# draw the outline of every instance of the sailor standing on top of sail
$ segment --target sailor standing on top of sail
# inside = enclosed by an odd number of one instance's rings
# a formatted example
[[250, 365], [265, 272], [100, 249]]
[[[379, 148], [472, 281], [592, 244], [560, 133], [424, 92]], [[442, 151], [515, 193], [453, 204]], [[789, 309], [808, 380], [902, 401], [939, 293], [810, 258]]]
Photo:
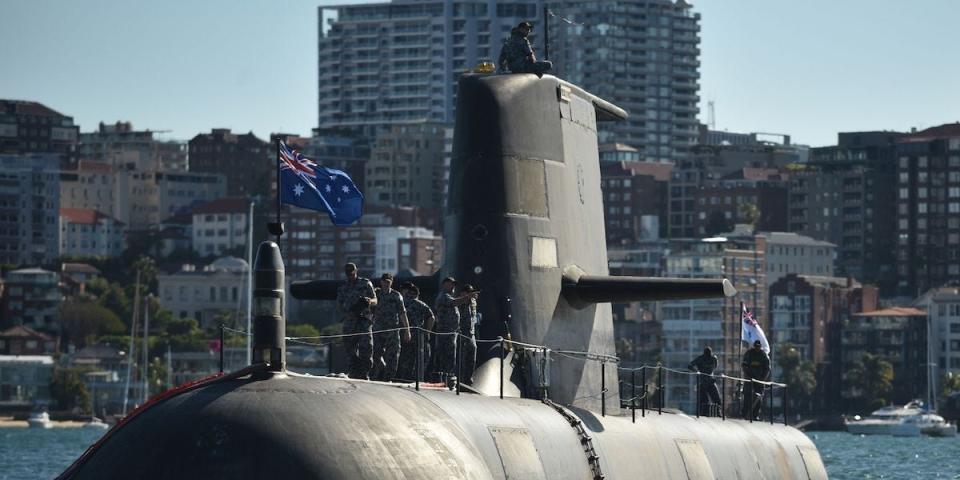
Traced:
[[338, 312], [343, 316], [344, 345], [349, 358], [349, 374], [350, 378], [367, 379], [372, 365], [372, 339], [371, 322], [369, 318], [369, 309], [377, 305], [377, 298], [372, 283], [368, 279], [359, 277], [357, 265], [353, 263], [347, 263], [344, 268], [346, 280], [338, 289], [336, 303]]
[[548, 61], [538, 61], [527, 38], [533, 29], [533, 23], [524, 21], [512, 30], [510, 38], [504, 42], [498, 60], [498, 65], [501, 71], [508, 71], [514, 73], [533, 73], [541, 77], [546, 72], [552, 69], [552, 63]]

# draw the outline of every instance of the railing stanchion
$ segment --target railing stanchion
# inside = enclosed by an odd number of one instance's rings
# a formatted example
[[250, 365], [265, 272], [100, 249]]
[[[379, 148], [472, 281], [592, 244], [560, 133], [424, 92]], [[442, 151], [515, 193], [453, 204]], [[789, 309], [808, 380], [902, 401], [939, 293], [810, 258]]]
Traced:
[[746, 395], [741, 394], [741, 404], [745, 401], [748, 403], [744, 412], [749, 416], [750, 423], [752, 423], [754, 419], [754, 412], [755, 384], [753, 380], [754, 379], [750, 379], [750, 384], [751, 388], [749, 400], [745, 399]]
[[788, 425], [787, 414], [787, 403], [788, 401], [787, 386], [785, 383], [783, 387], [783, 407], [784, 425]]
[[422, 374], [422, 368], [423, 332], [422, 328], [418, 327], [417, 333], [416, 350], [416, 362], [415, 385], [415, 390], [418, 391], [420, 390], [420, 381]]
[[657, 368], [658, 370], [657, 383], [658, 405], [658, 414], [662, 416], [662, 408], [664, 400], [663, 388], [662, 371], [662, 366], [658, 364]]
[[219, 339], [220, 344], [219, 347], [219, 373], [223, 375], [224, 369], [224, 326], [221, 322], [220, 326]]
[[772, 383], [770, 385], [770, 391], [769, 396], [770, 394], [769, 409], [769, 421], [771, 425], [774, 423], [774, 387]]
[[641, 411], [642, 417], [646, 418], [645, 417], [647, 406], [647, 387], [646, 366], [644, 366], [641, 371], [642, 383], [642, 394], [643, 396], [641, 404]]
[[454, 334], [456, 342], [455, 346], [456, 356], [456, 382], [455, 386], [456, 394], [459, 395], [461, 390], [460, 385], [461, 372], [462, 360], [462, 340], [461, 336], [458, 332]]
[[722, 420], [725, 420], [726, 413], [725, 412], [725, 400], [726, 392], [725, 394], [726, 379], [726, 375], [721, 375], [721, 407], [720, 405], [721, 411], [721, 416]]
[[505, 341], [501, 336], [500, 341], [500, 374], [499, 395], [500, 399], [503, 399], [504, 393], [504, 366], [506, 353], [505, 352]]
[[700, 377], [701, 373], [698, 371], [695, 376], [696, 386], [696, 418], [700, 418], [701, 402], [701, 392]]
[[602, 360], [600, 362], [600, 417], [607, 417], [607, 363]]
[[636, 414], [635, 416], [636, 408], [636, 371], [634, 368], [631, 372], [631, 404], [632, 422], [635, 423], [636, 419]]

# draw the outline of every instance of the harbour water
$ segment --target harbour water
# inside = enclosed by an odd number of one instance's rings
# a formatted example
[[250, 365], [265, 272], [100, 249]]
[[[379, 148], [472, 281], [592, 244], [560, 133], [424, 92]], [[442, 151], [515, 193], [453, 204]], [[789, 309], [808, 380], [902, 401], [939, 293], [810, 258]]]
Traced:
[[[885, 436], [857, 436], [842, 432], [810, 432], [810, 436], [819, 448], [831, 479], [836, 480], [867, 479], [960, 479], [960, 438], [933, 438], [927, 437], [901, 438]], [[0, 428], [0, 480], [48, 480], [59, 474], [90, 445], [105, 432], [80, 428], [57, 428], [44, 430], [23, 428]]]

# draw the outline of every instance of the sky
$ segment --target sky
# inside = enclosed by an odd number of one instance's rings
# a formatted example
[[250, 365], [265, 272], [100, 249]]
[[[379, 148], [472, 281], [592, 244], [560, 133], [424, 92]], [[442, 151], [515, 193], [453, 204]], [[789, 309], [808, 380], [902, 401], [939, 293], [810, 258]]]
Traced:
[[[185, 140], [214, 128], [230, 128], [236, 132], [252, 131], [265, 140], [271, 131], [309, 135], [317, 120], [317, 6], [339, 3], [334, 1], [263, 0], [249, 1], [226, 0], [139, 2], [124, 0], [0, 0], [0, 98], [37, 101], [74, 118], [84, 132], [95, 130], [99, 122], [131, 121], [135, 128], [162, 131], [161, 138]], [[960, 63], [955, 45], [960, 45], [960, 0], [918, 0], [914, 2], [881, 2], [874, 0], [690, 0], [701, 18], [701, 121], [707, 122], [707, 101], [714, 101], [716, 129], [738, 132], [789, 133], [794, 142], [816, 146], [833, 144], [839, 131], [919, 129], [960, 120]]]

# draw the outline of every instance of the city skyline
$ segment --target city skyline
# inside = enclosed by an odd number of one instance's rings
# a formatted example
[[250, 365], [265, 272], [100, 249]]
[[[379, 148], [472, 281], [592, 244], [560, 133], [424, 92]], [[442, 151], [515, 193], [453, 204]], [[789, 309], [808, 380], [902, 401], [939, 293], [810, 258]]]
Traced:
[[[37, 101], [74, 118], [83, 131], [94, 131], [99, 122], [131, 121], [137, 129], [170, 130], [160, 137], [187, 140], [212, 128], [230, 128], [239, 133], [251, 131], [263, 139], [273, 132], [307, 133], [316, 126], [317, 72], [317, 7], [351, 2], [208, 2], [198, 5], [181, 2], [137, 6], [107, 0], [81, 4], [61, 2], [39, 4], [4, 2], [0, 8], [0, 61], [11, 66], [0, 80], [0, 92], [4, 98]], [[948, 89], [960, 79], [960, 66], [944, 62], [947, 45], [960, 41], [960, 33], [950, 29], [950, 20], [960, 7], [946, 0], [925, 2], [922, 10], [901, 3], [880, 8], [870, 2], [809, 2], [802, 5], [768, 5], [756, 0], [725, 2], [709, 0], [694, 2], [694, 11], [702, 14], [700, 122], [707, 123], [707, 101], [714, 101], [717, 129], [733, 131], [770, 131], [790, 134], [795, 142], [814, 146], [835, 144], [836, 132], [864, 130], [906, 130], [959, 121], [960, 99]]]

